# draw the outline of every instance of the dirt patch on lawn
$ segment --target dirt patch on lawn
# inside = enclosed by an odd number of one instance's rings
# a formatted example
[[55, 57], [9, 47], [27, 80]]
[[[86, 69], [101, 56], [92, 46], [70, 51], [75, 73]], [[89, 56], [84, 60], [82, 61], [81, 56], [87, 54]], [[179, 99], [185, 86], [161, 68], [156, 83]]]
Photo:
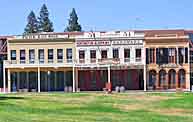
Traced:
[[126, 111], [139, 110], [145, 108], [144, 105], [140, 104], [132, 104], [126, 105], [118, 104], [114, 104], [113, 107], [118, 108], [121, 110]]
[[167, 115], [172, 116], [170, 115], [181, 116], [193, 116], [193, 110], [188, 110], [176, 108], [171, 108], [169, 109], [150, 109], [151, 112], [155, 112], [163, 115]]
[[132, 94], [124, 95], [116, 94], [112, 94], [113, 97], [120, 99], [128, 99], [138, 101], [143, 101], [141, 100], [146, 101], [158, 101], [171, 99], [175, 99], [178, 97], [168, 96], [156, 96], [145, 94]]

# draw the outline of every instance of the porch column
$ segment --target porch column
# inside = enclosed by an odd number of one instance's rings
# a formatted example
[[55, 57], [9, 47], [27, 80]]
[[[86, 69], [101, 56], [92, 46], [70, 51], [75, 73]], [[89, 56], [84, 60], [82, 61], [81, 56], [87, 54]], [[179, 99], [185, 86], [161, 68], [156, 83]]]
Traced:
[[179, 56], [178, 47], [176, 47], [177, 55], [176, 61], [178, 65], [179, 63]]
[[29, 72], [26, 72], [26, 76], [27, 86], [28, 92], [30, 87], [29, 84]]
[[17, 72], [17, 92], [20, 88], [20, 74], [19, 73], [21, 72]]
[[5, 69], [6, 71], [5, 67], [5, 63], [3, 62], [4, 63], [3, 66], [3, 91], [5, 94], [6, 90], [5, 91], [6, 87], [6, 80], [5, 75], [6, 77], [5, 72], [6, 74]]
[[11, 90], [11, 86], [10, 73], [10, 69], [8, 69], [7, 72], [8, 72], [7, 77], [8, 75], [8, 91], [10, 94]]
[[108, 83], [111, 83], [111, 79], [110, 76], [111, 78], [110, 70], [110, 66], [108, 66]]
[[147, 85], [145, 84], [147, 84], [146, 77], [146, 65], [144, 65], [144, 91], [148, 90], [147, 89]]
[[75, 86], [76, 85], [75, 82], [75, 67], [73, 65], [73, 73], [72, 71], [73, 75], [73, 92], [75, 92], [76, 91]]
[[[78, 89], [78, 68], [75, 68], [75, 85], [77, 91]], [[79, 90], [80, 90], [80, 89], [79, 88]]]
[[40, 92], [40, 87], [41, 89], [40, 84], [40, 67], [38, 67], [38, 92]]

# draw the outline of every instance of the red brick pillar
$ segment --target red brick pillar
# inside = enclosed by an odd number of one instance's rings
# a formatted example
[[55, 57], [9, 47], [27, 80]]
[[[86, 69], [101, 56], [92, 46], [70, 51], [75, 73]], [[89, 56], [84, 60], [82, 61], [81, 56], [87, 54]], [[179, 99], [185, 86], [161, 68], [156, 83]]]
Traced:
[[159, 89], [160, 88], [159, 83], [159, 73], [156, 73], [156, 89]]
[[178, 72], [176, 72], [176, 87], [177, 89], [179, 85], [178, 76]]

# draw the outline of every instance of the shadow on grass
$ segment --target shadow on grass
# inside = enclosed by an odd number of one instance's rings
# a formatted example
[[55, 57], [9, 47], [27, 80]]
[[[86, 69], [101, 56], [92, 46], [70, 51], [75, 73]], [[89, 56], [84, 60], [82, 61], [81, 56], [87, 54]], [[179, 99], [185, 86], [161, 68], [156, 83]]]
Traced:
[[23, 97], [12, 97], [0, 96], [0, 100], [17, 100], [26, 99]]

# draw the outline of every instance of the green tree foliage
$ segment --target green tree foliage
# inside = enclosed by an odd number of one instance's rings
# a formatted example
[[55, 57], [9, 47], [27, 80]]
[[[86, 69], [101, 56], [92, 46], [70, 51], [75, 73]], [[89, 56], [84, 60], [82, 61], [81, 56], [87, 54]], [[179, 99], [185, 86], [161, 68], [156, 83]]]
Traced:
[[31, 11], [27, 18], [27, 24], [24, 30], [24, 34], [37, 33], [38, 31], [38, 22], [36, 18], [35, 13], [32, 11]]
[[64, 30], [68, 32], [78, 31], [82, 31], [81, 25], [78, 23], [78, 17], [76, 12], [74, 8], [73, 8], [71, 13], [70, 14], [70, 18], [68, 20], [68, 25], [66, 29]]
[[40, 12], [40, 16], [38, 18], [39, 22], [38, 20], [39, 24], [39, 31], [42, 32], [53, 32], [54, 31], [53, 24], [49, 18], [49, 12], [46, 5], [44, 3], [43, 6], [41, 8]]

